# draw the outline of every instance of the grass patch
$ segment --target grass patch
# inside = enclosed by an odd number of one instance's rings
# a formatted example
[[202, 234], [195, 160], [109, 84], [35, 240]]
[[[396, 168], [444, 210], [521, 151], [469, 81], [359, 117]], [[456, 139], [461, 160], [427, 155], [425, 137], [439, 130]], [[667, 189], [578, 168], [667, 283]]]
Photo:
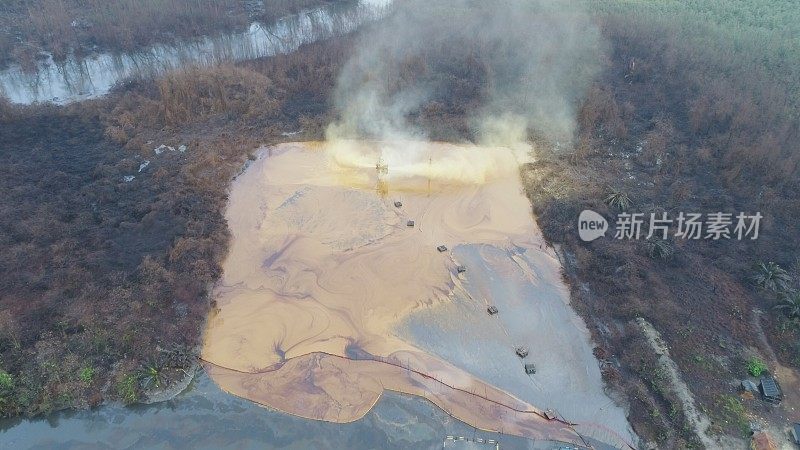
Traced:
[[94, 378], [95, 374], [95, 370], [91, 367], [85, 367], [80, 370], [78, 376], [81, 381], [88, 384], [92, 382]]
[[131, 404], [137, 402], [139, 398], [138, 381], [136, 374], [129, 374], [117, 383], [117, 393], [120, 399], [126, 404]]
[[0, 371], [0, 391], [13, 389], [14, 385], [14, 381], [11, 375], [4, 371]]
[[758, 377], [762, 375], [766, 371], [768, 367], [764, 362], [757, 358], [751, 358], [747, 363], [747, 371], [751, 376]]
[[735, 395], [724, 394], [717, 397], [717, 411], [721, 417], [721, 422], [729, 427], [734, 427], [740, 432], [742, 437], [748, 437], [750, 431], [749, 422], [744, 405], [741, 402]]

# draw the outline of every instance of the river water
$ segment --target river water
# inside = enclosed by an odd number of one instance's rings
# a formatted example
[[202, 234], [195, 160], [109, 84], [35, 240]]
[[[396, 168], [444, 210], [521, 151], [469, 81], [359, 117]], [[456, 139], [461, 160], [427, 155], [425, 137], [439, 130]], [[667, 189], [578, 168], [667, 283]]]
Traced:
[[[171, 400], [158, 404], [129, 407], [109, 405], [91, 411], [59, 412], [38, 420], [0, 420], [0, 449], [131, 449], [135, 448], [162, 449], [190, 448], [195, 449], [423, 449], [464, 448], [494, 449], [492, 444], [470, 442], [466, 439], [498, 440], [502, 449], [522, 449], [543, 448], [532, 442], [519, 438], [478, 431], [448, 416], [429, 403], [404, 395], [387, 393], [370, 413], [360, 420], [345, 425], [303, 419], [266, 409], [223, 392], [204, 374], [200, 373], [187, 390]], [[458, 436], [466, 438], [456, 446]]]
[[56, 63], [50, 58], [40, 62], [35, 72], [26, 72], [18, 65], [12, 65], [0, 72], [0, 93], [13, 103], [24, 104], [47, 102], [62, 104], [93, 98], [104, 95], [119, 82], [135, 77], [152, 77], [174, 69], [191, 65], [207, 66], [227, 62], [234, 62], [292, 52], [303, 44], [350, 32], [367, 21], [373, 20], [385, 13], [392, 0], [360, 0], [356, 2], [336, 2], [329, 5], [284, 18], [271, 25], [263, 25], [255, 21], [245, 31], [211, 36], [200, 39], [172, 44], [158, 44], [140, 51], [128, 53], [103, 53], [85, 58], [69, 57], [63, 62]]

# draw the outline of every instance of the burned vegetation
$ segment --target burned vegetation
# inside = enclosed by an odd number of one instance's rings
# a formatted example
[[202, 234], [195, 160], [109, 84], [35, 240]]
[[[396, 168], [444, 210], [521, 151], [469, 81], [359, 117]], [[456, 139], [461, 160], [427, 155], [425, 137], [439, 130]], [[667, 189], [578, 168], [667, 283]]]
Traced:
[[249, 67], [225, 67], [176, 73], [161, 80], [131, 84], [105, 99], [62, 107], [0, 105], [0, 181], [4, 194], [0, 200], [0, 244], [3, 256], [0, 271], [0, 415], [37, 414], [67, 407], [94, 405], [110, 398], [135, 403], [147, 392], [167, 388], [193, 367], [202, 327], [210, 307], [209, 290], [219, 273], [229, 240], [223, 214], [228, 184], [260, 142], [276, 142], [283, 130], [320, 129], [310, 117], [327, 108], [323, 91], [331, 89], [332, 58], [340, 57], [345, 45], [324, 47], [311, 45], [298, 54], [250, 63]]
[[[758, 37], [767, 30], [745, 32], [735, 37], [725, 28], [705, 26], [681, 13], [662, 16], [644, 11], [636, 21], [621, 11], [603, 15], [603, 31], [612, 46], [607, 68], [588, 93], [579, 111], [580, 129], [573, 152], [543, 151], [538, 162], [522, 169], [534, 210], [547, 238], [563, 246], [566, 275], [572, 288], [573, 304], [587, 320], [606, 360], [604, 371], [608, 380], [630, 394], [631, 419], [640, 437], [666, 448], [702, 445], [683, 413], [682, 400], [675, 392], [636, 321], [642, 317], [660, 332], [675, 362], [710, 421], [710, 435], [748, 436], [750, 420], [781, 420], [779, 410], [767, 407], [760, 395], [740, 395], [737, 382], [748, 377], [747, 360], [764, 358], [773, 372], [779, 364], [800, 368], [800, 328], [788, 294], [798, 287], [796, 244], [800, 239], [798, 190], [800, 121], [796, 63], [779, 63], [789, 50], [769, 46]], [[622, 212], [667, 213], [674, 218], [680, 212], [717, 212], [763, 213], [759, 239], [687, 240], [673, 237], [655, 244], [644, 240], [613, 240], [615, 215]], [[575, 229], [577, 217], [584, 208], [594, 210], [612, 220], [607, 238], [588, 243], [581, 242]], [[756, 280], [773, 277], [781, 270], [784, 289], [770, 288]], [[738, 49], [732, 48], [731, 40], [749, 42]], [[784, 311], [773, 308], [782, 303]]]
[[0, 146], [0, 176], [3, 193], [0, 234], [4, 257], [0, 266], [0, 307], [3, 322], [0, 331], [0, 362], [13, 379], [0, 407], [5, 414], [24, 413], [33, 414], [76, 404], [97, 403], [104, 396], [103, 385], [110, 381], [119, 387], [119, 395], [130, 402], [138, 397], [139, 386], [125, 386], [125, 379], [145, 369], [155, 371], [156, 385], [163, 385], [192, 363], [189, 357], [198, 337], [198, 325], [207, 313], [207, 287], [219, 274], [218, 260], [225, 250], [226, 231], [218, 209], [223, 199], [221, 193], [191, 187], [198, 181], [184, 168], [184, 155], [147, 156], [152, 162], [144, 167], [145, 158], [126, 152], [105, 136], [105, 127], [97, 114], [86, 115], [86, 111], [46, 107], [22, 112], [4, 123]]
[[99, 51], [122, 52], [138, 51], [150, 45], [174, 43], [179, 40], [199, 39], [217, 33], [245, 30], [252, 21], [270, 23], [288, 15], [329, 4], [331, 0], [271, 0], [262, 2], [241, 0], [119, 0], [110, 2], [70, 0], [35, 0], [31, 1], [9, 0], [0, 4], [0, 67], [15, 63], [27, 70], [34, 70], [38, 61], [50, 55], [58, 62], [65, 60], [69, 55], [89, 55]]

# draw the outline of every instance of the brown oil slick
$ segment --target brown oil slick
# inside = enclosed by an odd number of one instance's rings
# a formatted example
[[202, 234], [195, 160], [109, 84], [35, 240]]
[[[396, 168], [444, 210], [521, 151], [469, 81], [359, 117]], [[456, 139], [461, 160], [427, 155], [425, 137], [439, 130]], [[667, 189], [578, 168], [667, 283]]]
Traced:
[[[536, 439], [556, 440], [585, 446], [581, 438], [567, 422], [546, 419], [539, 409], [422, 350], [393, 333], [394, 327], [409, 315], [449, 301], [458, 281], [453, 257], [436, 249], [438, 245], [454, 246], [463, 243], [490, 244], [506, 249], [539, 236], [519, 181], [517, 158], [508, 150], [425, 143], [394, 143], [387, 159], [388, 174], [382, 179], [375, 169], [382, 143], [348, 143], [344, 144], [292, 143], [270, 148], [270, 157], [258, 160], [233, 183], [226, 215], [233, 238], [222, 279], [214, 292], [218, 307], [208, 321], [202, 353], [208, 373], [226, 391], [293, 415], [335, 422], [350, 422], [365, 416], [386, 389], [424, 397], [451, 415], [478, 428]], [[413, 146], [413, 161], [406, 164], [391, 155], [406, 145]]]

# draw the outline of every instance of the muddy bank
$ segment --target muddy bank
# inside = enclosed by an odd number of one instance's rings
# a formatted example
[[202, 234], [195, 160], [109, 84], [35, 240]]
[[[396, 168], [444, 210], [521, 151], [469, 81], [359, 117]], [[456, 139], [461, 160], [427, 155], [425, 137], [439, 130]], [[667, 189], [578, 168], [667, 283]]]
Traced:
[[[386, 389], [423, 396], [452, 415], [479, 428], [533, 438], [587, 445], [573, 424], [581, 418], [581, 432], [597, 435], [621, 447], [633, 439], [622, 410], [605, 395], [584, 325], [570, 309], [556, 259], [542, 241], [520, 187], [514, 156], [508, 149], [468, 148], [437, 144], [414, 148], [415, 160], [406, 163], [388, 158], [386, 175], [375, 170], [378, 145], [349, 145], [346, 153], [317, 144], [285, 144], [271, 149], [234, 182], [226, 215], [234, 240], [216, 294], [218, 309], [209, 320], [202, 353], [209, 373], [225, 390], [297, 416], [346, 423], [364, 416]], [[514, 348], [527, 346], [532, 354], [523, 362], [540, 363], [542, 372], [528, 377]], [[483, 250], [471, 255], [435, 249], [440, 244], [452, 249], [464, 244]], [[486, 314], [487, 304], [502, 303], [503, 311], [497, 318]], [[553, 409], [558, 417], [550, 421], [544, 415], [545, 409]], [[470, 310], [462, 313], [447, 310], [455, 305]], [[514, 280], [492, 286], [486, 280]]]

